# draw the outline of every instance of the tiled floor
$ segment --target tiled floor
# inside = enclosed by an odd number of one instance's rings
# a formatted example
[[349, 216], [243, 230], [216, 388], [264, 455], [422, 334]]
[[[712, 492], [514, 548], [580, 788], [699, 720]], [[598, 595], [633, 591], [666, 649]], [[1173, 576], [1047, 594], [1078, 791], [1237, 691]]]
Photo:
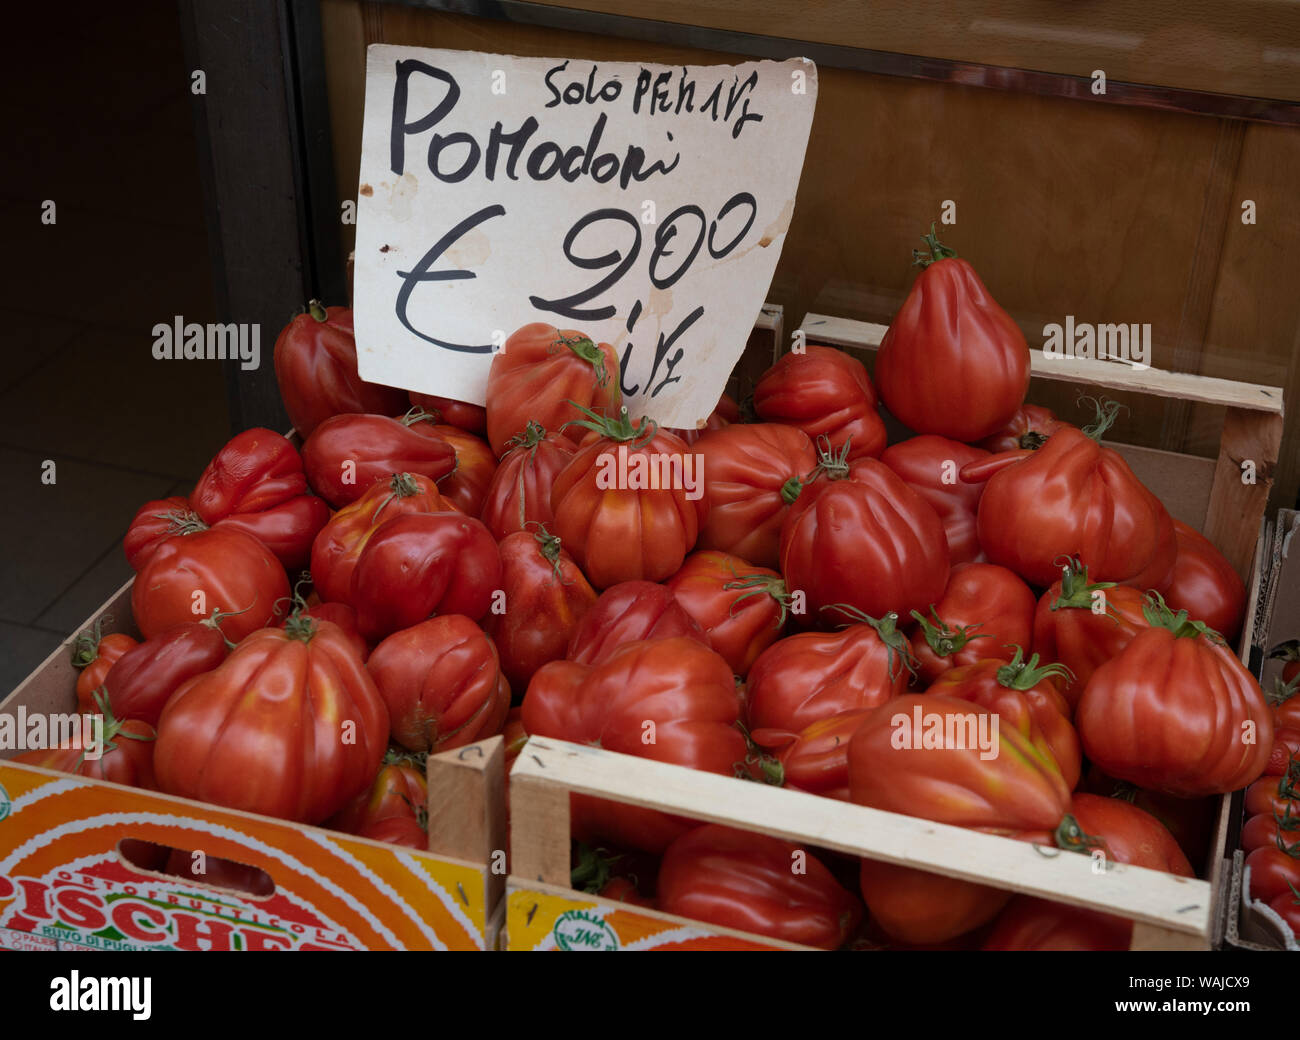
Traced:
[[[151, 357], [152, 327], [181, 313], [189, 321], [213, 321], [211, 278], [188, 90], [174, 3], [152, 2], [129, 7], [90, 8], [55, 34], [32, 33], [5, 59], [15, 80], [46, 85], [6, 110], [9, 152], [0, 184], [0, 216], [6, 257], [0, 295], [0, 485], [5, 493], [0, 519], [0, 699], [131, 575], [119, 546], [126, 524], [144, 500], [187, 491], [213, 452], [230, 434], [221, 362], [160, 362]], [[40, 208], [46, 198], [58, 205], [55, 225], [41, 224]], [[55, 462], [55, 483], [41, 481], [45, 460]], [[50, 76], [52, 46], [57, 46], [60, 76]]]

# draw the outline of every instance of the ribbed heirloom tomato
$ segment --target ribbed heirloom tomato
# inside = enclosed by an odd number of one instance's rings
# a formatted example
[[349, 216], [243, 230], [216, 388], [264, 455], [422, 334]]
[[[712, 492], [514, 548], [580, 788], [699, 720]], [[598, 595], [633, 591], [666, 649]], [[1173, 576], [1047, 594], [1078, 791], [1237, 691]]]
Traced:
[[[729, 665], [718, 655], [693, 640], [678, 638], [626, 644], [599, 665], [589, 667], [566, 660], [544, 665], [532, 678], [523, 702], [522, 723], [528, 734], [593, 745], [606, 749], [730, 776], [746, 756], [746, 741], [735, 725], [740, 716], [740, 702]], [[624, 847], [658, 853], [697, 822], [669, 816], [660, 812], [574, 795], [571, 800], [574, 837], [580, 840], [607, 840]]]
[[708, 513], [696, 451], [644, 418], [635, 428], [624, 410], [618, 419], [606, 419], [584, 409], [587, 419], [574, 422], [597, 435], [582, 445], [554, 481], [552, 491], [553, 529], [595, 588], [603, 589], [627, 580], [663, 581], [677, 571], [694, 545]]
[[1273, 744], [1273, 720], [1257, 681], [1215, 635], [1181, 612], [1176, 616], [1153, 597], [1145, 609], [1151, 626], [1137, 634], [1121, 653], [1097, 669], [1077, 705], [1075, 721], [1088, 758], [1109, 775], [1146, 787], [1189, 798], [1237, 790], [1259, 777], [1267, 765]]
[[581, 408], [613, 415], [621, 404], [618, 357], [610, 344], [593, 342], [586, 334], [573, 330], [560, 330], [541, 322], [528, 324], [512, 334], [492, 360], [486, 388], [488, 441], [498, 458], [506, 452], [510, 439], [524, 432], [531, 420], [577, 444], [582, 433], [564, 429], [567, 423], [582, 418]]
[[108, 703], [116, 716], [122, 719], [139, 719], [155, 727], [168, 700], [187, 680], [216, 668], [226, 658], [229, 646], [220, 626], [224, 617], [218, 613], [205, 620], [185, 622], [148, 639], [124, 654], [105, 679], [104, 689]]
[[848, 750], [851, 737], [874, 708], [862, 708], [842, 712], [813, 722], [797, 733], [775, 729], [754, 729], [750, 734], [752, 740], [760, 747], [776, 751], [784, 786], [843, 800], [849, 800], [848, 775]]
[[[422, 823], [427, 816], [428, 796], [424, 757], [418, 755], [404, 754], [390, 750], [385, 754], [381, 768], [372, 784], [326, 822], [331, 829], [366, 836], [366, 831], [382, 821], [397, 817]], [[427, 842], [421, 841], [417, 847], [424, 847]]]
[[755, 567], [738, 557], [718, 551], [701, 551], [689, 556], [681, 569], [666, 583], [679, 604], [701, 625], [712, 648], [724, 657], [738, 676], [745, 677], [758, 656], [781, 635], [788, 612], [790, 599], [780, 575], [774, 571]]
[[701, 436], [694, 446], [702, 461], [707, 516], [698, 541], [699, 547], [732, 553], [761, 567], [776, 568], [780, 558], [780, 531], [787, 510], [817, 466], [817, 454], [810, 439], [796, 427], [771, 423], [731, 426]]
[[1174, 518], [1177, 555], [1171, 582], [1165, 595], [1167, 603], [1174, 610], [1186, 609], [1192, 618], [1204, 622], [1231, 643], [1239, 634], [1245, 608], [1246, 590], [1242, 579], [1223, 555], [1204, 535]]
[[1127, 951], [1131, 943], [1132, 922], [1122, 918], [1068, 905], [1026, 896], [1018, 896], [1011, 901], [999, 916], [981, 948], [988, 951]]
[[314, 490], [336, 508], [358, 500], [376, 482], [388, 480], [392, 474], [404, 472], [420, 474], [436, 481], [451, 474], [456, 467], [456, 452], [447, 441], [436, 435], [417, 432], [412, 427], [422, 421], [421, 413], [410, 413], [401, 420], [379, 415], [339, 415], [321, 424], [303, 446], [302, 455], [308, 479]]
[[993, 299], [971, 265], [937, 240], [933, 224], [929, 235], [922, 236], [929, 252], [914, 251], [914, 262], [923, 268], [882, 340], [876, 360], [876, 383], [886, 407], [902, 422], [917, 433], [938, 435], [969, 443], [991, 435], [1010, 421], [1023, 402], [1030, 380], [1030, 353], [1021, 329]]
[[501, 672], [497, 648], [475, 621], [460, 615], [444, 614], [388, 636], [372, 652], [366, 666], [388, 708], [392, 739], [410, 751], [435, 752], [452, 749], [500, 732], [510, 705], [510, 687]]
[[1056, 429], [1068, 424], [1059, 419], [1048, 408], [1024, 403], [1015, 413], [1005, 426], [990, 436], [979, 442], [978, 447], [993, 453], [1022, 449], [1034, 450], [1041, 446]]
[[414, 431], [424, 436], [444, 441], [455, 450], [455, 470], [438, 481], [439, 491], [452, 506], [469, 516], [479, 516], [496, 470], [497, 460], [487, 442], [480, 437], [450, 425], [419, 422], [411, 426]]
[[1037, 655], [1024, 662], [1021, 647], [1014, 647], [1013, 660], [990, 659], [956, 667], [944, 673], [929, 686], [927, 694], [966, 700], [997, 713], [1002, 718], [1002, 726], [1013, 726], [1028, 739], [1033, 739], [1035, 728], [1046, 742], [1068, 787], [1073, 790], [1080, 778], [1082, 767], [1079, 739], [1069, 720], [1069, 706], [1055, 684], [1063, 666], [1051, 663], [1039, 668]]
[[686, 637], [710, 648], [709, 640], [702, 627], [681, 605], [667, 586], [645, 581], [630, 581], [616, 584], [602, 592], [573, 631], [565, 656], [570, 660], [587, 666], [601, 663], [620, 647], [631, 642]]
[[159, 786], [166, 792], [237, 809], [315, 824], [334, 814], [372, 782], [387, 747], [389, 721], [384, 702], [347, 636], [331, 623], [299, 618], [286, 629], [267, 628], [248, 636], [218, 668], [189, 681], [169, 700], [160, 720], [154, 758]]
[[1139, 632], [1149, 626], [1144, 609], [1145, 595], [1135, 588], [1110, 582], [1089, 582], [1088, 569], [1076, 559], [1062, 560], [1062, 577], [1048, 588], [1036, 606], [1033, 625], [1033, 650], [1045, 660], [1060, 662], [1070, 673], [1061, 677], [1061, 689], [1073, 709], [1096, 670], [1123, 650]]
[[749, 672], [746, 696], [746, 715], [751, 730], [768, 729], [797, 733], [817, 721], [852, 710], [875, 707], [906, 691], [911, 663], [907, 640], [897, 629], [895, 616], [880, 619], [868, 618], [834, 633], [800, 633], [778, 641], [760, 655]]
[[450, 425], [477, 436], [484, 436], [486, 432], [486, 411], [484, 407], [453, 399], [409, 391], [410, 404], [418, 407], [430, 415], [434, 423]]
[[813, 441], [826, 436], [831, 451], [840, 452], [847, 446], [847, 458], [852, 459], [878, 456], [886, 444], [886, 430], [878, 412], [876, 392], [862, 363], [839, 350], [809, 343], [804, 350], [784, 354], [761, 378], [754, 391], [754, 409], [764, 422], [784, 424], [800, 429]]
[[1006, 568], [984, 563], [966, 563], [952, 567], [943, 596], [926, 615], [918, 611], [912, 614], [918, 625], [911, 638], [911, 647], [917, 662], [917, 679], [923, 683], [932, 682], [948, 669], [986, 659], [1011, 660], [1016, 648], [1029, 646], [1035, 607], [1034, 594], [1021, 579]]
[[364, 546], [353, 570], [349, 602], [356, 612], [359, 632], [371, 641], [419, 623], [434, 614], [462, 614], [474, 621], [486, 615], [501, 580], [501, 561], [497, 545], [481, 522], [456, 512], [435, 513], [408, 513], [384, 522]]
[[489, 613], [483, 625], [498, 649], [502, 670], [514, 691], [521, 697], [534, 673], [545, 663], [564, 658], [572, 636], [597, 600], [595, 592], [562, 546], [561, 541], [540, 526], [536, 531], [517, 532], [507, 536], [498, 544], [502, 562], [502, 589], [505, 595], [505, 610], [500, 613]]
[[893, 612], [905, 618], [912, 609], [925, 609], [941, 597], [948, 578], [949, 554], [942, 524], [933, 508], [885, 465], [874, 459], [861, 459], [847, 465], [839, 458], [830, 463], [823, 461], [824, 473], [801, 491], [785, 518], [781, 538], [781, 570], [790, 593], [805, 592], [808, 613], [794, 618], [811, 627], [826, 627], [844, 621], [844, 616], [829, 609], [844, 603], [874, 618]]
[[532, 523], [551, 524], [554, 518], [551, 506], [551, 492], [555, 479], [573, 456], [572, 443], [557, 434], [550, 434], [537, 423], [530, 421], [524, 432], [507, 442], [509, 447], [492, 476], [479, 516], [498, 541], [513, 533], [526, 530]]
[[[822, 862], [806, 850], [785, 840], [710, 823], [681, 836], [666, 850], [657, 880], [657, 905], [663, 911], [788, 942], [831, 950], [839, 948], [853, 934], [863, 914], [859, 899], [842, 888]], [[794, 863], [802, 863], [803, 870], [791, 869]]]
[[952, 565], [983, 560], [984, 556], [976, 534], [978, 504], [984, 488], [983, 482], [963, 482], [959, 475], [961, 467], [987, 457], [986, 451], [942, 437], [922, 434], [884, 449], [879, 459], [932, 506], [943, 524]]
[[64, 741], [55, 747], [27, 751], [15, 756], [14, 761], [110, 782], [151, 789], [155, 786], [153, 763], [155, 728], [140, 720], [123, 720], [116, 718], [101, 691], [92, 695], [93, 712], [103, 715], [102, 744], [96, 749], [88, 746], [86, 738]]
[[344, 307], [324, 307], [312, 300], [306, 312], [294, 318], [278, 336], [274, 350], [274, 366], [282, 400], [294, 426], [303, 438], [309, 437], [318, 425], [332, 416], [344, 413], [392, 413], [402, 410], [406, 398], [405, 391], [363, 381], [359, 378], [352, 310]]
[[352, 575], [361, 552], [382, 524], [393, 518], [410, 513], [434, 513], [451, 511], [451, 507], [443, 498], [432, 480], [419, 474], [394, 473], [387, 482], [376, 482], [358, 499], [339, 510], [314, 539], [311, 554], [311, 572], [316, 592], [325, 602], [346, 602], [350, 596]]
[[1116, 581], [1161, 591], [1169, 585], [1177, 550], [1171, 518], [1159, 500], [1142, 484], [1115, 450], [1102, 446], [1098, 439], [1115, 417], [1112, 407], [1099, 422], [1085, 431], [1063, 426], [1035, 451], [1007, 452], [962, 467], [963, 480], [988, 480], [978, 509], [978, 537], [989, 561], [1010, 568], [1032, 585], [1047, 586], [1057, 577], [1060, 556], [1077, 556], [1097, 581]]
[[132, 613], [137, 626], [147, 640], [174, 626], [219, 612], [227, 616], [221, 624], [227, 638], [235, 643], [272, 621], [276, 603], [290, 595], [286, 570], [262, 542], [243, 532], [218, 527], [170, 538], [159, 545], [136, 576], [132, 589]]

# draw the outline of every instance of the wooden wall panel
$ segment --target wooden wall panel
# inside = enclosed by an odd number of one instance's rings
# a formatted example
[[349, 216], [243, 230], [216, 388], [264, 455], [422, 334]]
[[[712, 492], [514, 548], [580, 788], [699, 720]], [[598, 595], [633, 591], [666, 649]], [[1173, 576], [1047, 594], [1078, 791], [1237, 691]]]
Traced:
[[[1288, 258], [1300, 250], [1300, 216], [1286, 209], [1300, 164], [1300, 130], [1136, 108], [989, 90], [821, 67], [820, 95], [795, 213], [769, 298], [783, 305], [791, 329], [808, 310], [888, 323], [914, 277], [910, 253], [948, 198], [957, 203], [957, 226], [940, 230], [945, 241], [974, 263], [992, 292], [1037, 346], [1044, 326], [1073, 314], [1078, 321], [1151, 324], [1155, 365], [1278, 385], [1291, 373], [1290, 397], [1300, 393], [1294, 360], [1300, 304]], [[366, 43], [382, 42], [538, 55], [696, 63], [735, 62], [731, 55], [353, 0], [322, 0], [340, 191], [357, 183]], [[1117, 426], [1117, 436], [1145, 446], [1215, 456], [1223, 412], [1119, 395], [1131, 408]], [[1274, 504], [1292, 504], [1300, 481], [1300, 463], [1283, 462]], [[1035, 395], [1070, 419], [1079, 417], [1071, 391], [1049, 385]], [[1243, 229], [1238, 216], [1240, 198], [1256, 198], [1260, 224]], [[1283, 460], [1300, 458], [1300, 443], [1292, 429], [1283, 449]], [[775, 34], [784, 22], [751, 19]]]

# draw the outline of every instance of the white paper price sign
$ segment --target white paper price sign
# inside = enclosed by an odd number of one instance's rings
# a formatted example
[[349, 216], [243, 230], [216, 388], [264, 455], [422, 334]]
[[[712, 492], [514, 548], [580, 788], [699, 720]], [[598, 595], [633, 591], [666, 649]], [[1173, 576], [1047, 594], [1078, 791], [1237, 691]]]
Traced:
[[514, 329], [538, 320], [615, 345], [628, 410], [673, 427], [693, 426], [712, 410], [763, 303], [791, 220], [817, 93], [816, 67], [805, 59], [724, 66], [667, 66], [536, 58], [376, 45], [369, 47], [355, 264], [355, 319], [361, 375], [367, 380], [482, 404], [492, 355]]

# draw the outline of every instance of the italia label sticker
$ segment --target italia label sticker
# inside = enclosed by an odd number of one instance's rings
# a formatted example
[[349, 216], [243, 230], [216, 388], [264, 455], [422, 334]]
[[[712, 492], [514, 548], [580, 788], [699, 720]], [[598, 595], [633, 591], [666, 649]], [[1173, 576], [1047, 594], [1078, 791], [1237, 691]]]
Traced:
[[557, 918], [553, 927], [553, 933], [558, 949], [564, 951], [615, 951], [619, 949], [619, 941], [612, 928], [594, 912], [586, 910], [571, 910], [563, 913]]
[[11, 810], [11, 800], [9, 794], [1, 784], [0, 786], [0, 822], [4, 821], [9, 815]]

